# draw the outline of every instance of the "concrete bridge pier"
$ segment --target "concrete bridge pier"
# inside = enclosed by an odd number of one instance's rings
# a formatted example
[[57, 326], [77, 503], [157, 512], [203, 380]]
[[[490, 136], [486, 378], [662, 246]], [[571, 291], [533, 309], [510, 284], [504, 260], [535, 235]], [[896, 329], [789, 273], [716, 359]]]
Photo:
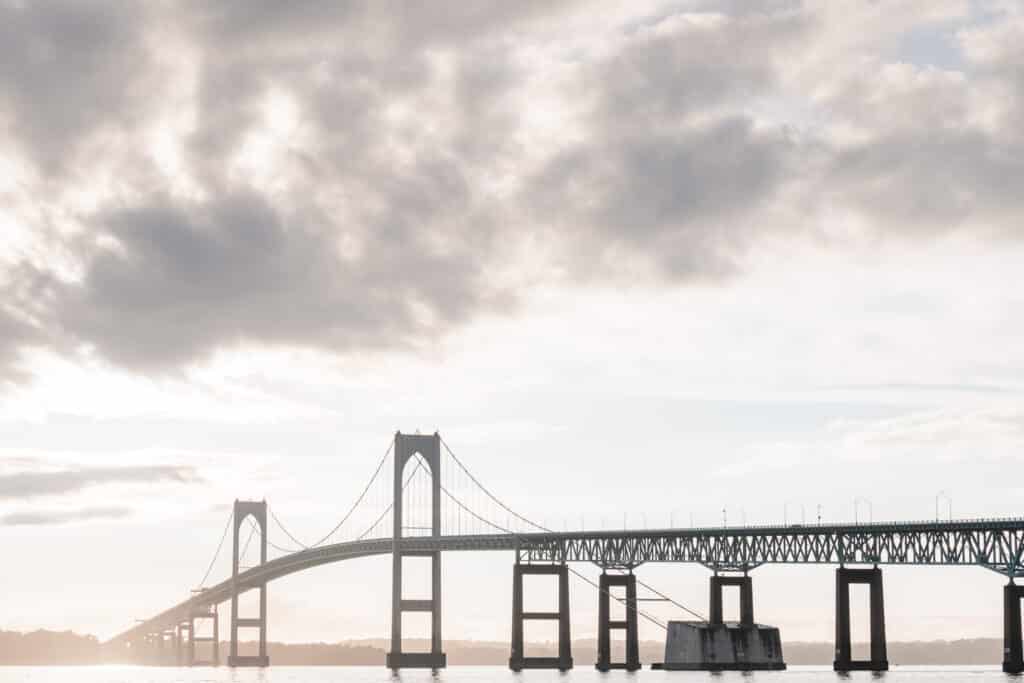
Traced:
[[754, 626], [752, 578], [745, 574], [741, 576], [721, 575], [715, 573], [710, 580], [709, 624], [720, 625], [724, 623], [723, 606], [723, 588], [727, 586], [737, 586], [740, 590], [740, 624], [746, 626]]
[[147, 645], [145, 652], [145, 664], [156, 666], [160, 665], [162, 661], [162, 640], [163, 636], [162, 632], [157, 632], [146, 635]]
[[[236, 500], [234, 504], [231, 616], [230, 652], [227, 664], [232, 667], [269, 667], [269, 657], [267, 653], [267, 586], [266, 582], [253, 586], [239, 586], [238, 577], [240, 571], [240, 533], [243, 524], [250, 516], [257, 526], [260, 536], [260, 565], [267, 563], [267, 501], [242, 501]], [[247, 589], [259, 590], [259, 613], [257, 617], [243, 618], [239, 617], [239, 595]], [[239, 643], [238, 632], [240, 628], [252, 628], [258, 630], [258, 655], [239, 656]]]
[[1024, 646], [1022, 642], [1021, 600], [1024, 596], [1024, 586], [1016, 585], [1011, 577], [1010, 582], [1004, 588], [1004, 644], [1002, 668], [1003, 672], [1015, 674], [1024, 673]]
[[160, 666], [171, 666], [175, 665], [177, 656], [175, 646], [177, 634], [175, 628], [170, 628], [162, 631], [158, 637], [158, 659], [157, 664]]
[[[391, 651], [386, 654], [386, 666], [394, 670], [405, 668], [423, 668], [438, 669], [446, 667], [446, 655], [442, 650], [441, 621], [441, 551], [407, 550], [403, 538], [404, 525], [403, 504], [403, 473], [407, 462], [418, 453], [428, 466], [431, 477], [431, 536], [438, 539], [441, 534], [441, 455], [439, 434], [427, 435], [408, 435], [399, 433], [395, 435], [394, 447], [393, 518], [393, 536], [392, 557], [393, 563]], [[403, 557], [431, 557], [431, 597], [426, 600], [405, 600], [402, 594]], [[402, 612], [431, 612], [431, 652], [402, 652]]]
[[[219, 666], [220, 662], [219, 643], [219, 612], [215, 604], [204, 610], [200, 610], [192, 613], [190, 617], [190, 635], [187, 664], [189, 666]], [[212, 636], [196, 636], [196, 622], [202, 620], [212, 620]], [[196, 655], [197, 645], [202, 643], [209, 643], [211, 647], [210, 660], [199, 660]]]
[[[177, 667], [191, 665], [191, 659], [188, 655], [192, 648], [192, 625], [191, 621], [185, 621], [177, 625], [175, 639], [175, 660]], [[188, 639], [186, 643], [185, 636], [186, 632], [188, 635]]]
[[154, 665], [158, 662], [157, 651], [157, 634], [151, 633], [146, 633], [143, 638], [136, 655], [136, 659], [139, 664], [146, 665]]
[[[542, 564], [536, 565], [516, 563], [513, 568], [513, 604], [511, 650], [509, 668], [516, 672], [526, 669], [557, 669], [564, 672], [573, 668], [570, 627], [568, 569], [567, 564]], [[555, 575], [558, 581], [558, 612], [524, 612], [523, 595], [524, 578], [528, 575]], [[558, 657], [529, 657], [525, 656], [524, 623], [528, 620], [558, 620]]]
[[139, 665], [145, 665], [147, 661], [149, 641], [147, 635], [134, 639], [126, 643], [124, 652], [124, 656], [128, 663]]
[[[606, 672], [612, 669], [624, 669], [628, 671], [635, 671], [640, 669], [639, 653], [636, 578], [631, 572], [624, 575], [612, 575], [602, 572], [599, 581], [598, 659], [594, 667], [599, 671]], [[611, 592], [612, 587], [625, 587], [625, 621], [610, 620]], [[611, 662], [611, 630], [626, 630], [626, 643], [625, 662]]]
[[[854, 569], [841, 567], [836, 570], [836, 638], [834, 670], [843, 672], [856, 670], [887, 671], [888, 667], [884, 612], [882, 571], [877, 566], [871, 569]], [[849, 588], [850, 584], [868, 584], [870, 588], [870, 660], [853, 660], [851, 656], [851, 645]]]

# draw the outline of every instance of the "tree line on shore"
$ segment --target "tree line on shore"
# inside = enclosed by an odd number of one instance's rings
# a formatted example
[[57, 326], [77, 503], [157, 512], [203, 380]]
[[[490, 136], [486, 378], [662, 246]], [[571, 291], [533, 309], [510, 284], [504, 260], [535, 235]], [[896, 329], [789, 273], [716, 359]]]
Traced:
[[[95, 636], [64, 632], [39, 630], [31, 632], [0, 631], [0, 665], [85, 665], [117, 662], [119, 657], [105, 648]], [[950, 641], [892, 642], [888, 644], [889, 661], [897, 665], [995, 665], [1002, 660], [1002, 641], [994, 637]], [[268, 643], [269, 657], [275, 665], [289, 666], [308, 665], [383, 665], [388, 644], [380, 638], [332, 643]], [[451, 640], [444, 643], [450, 665], [507, 665], [510, 647], [504, 642]], [[833, 645], [827, 642], [784, 642], [785, 659], [789, 665], [826, 665], [832, 662]], [[573, 657], [579, 663], [596, 661], [596, 640], [580, 639], [573, 642]], [[664, 643], [645, 641], [641, 643], [641, 660], [646, 663], [659, 662], [663, 659]], [[558, 650], [554, 643], [533, 643], [526, 645], [530, 656], [554, 656]], [[412, 640], [405, 643], [409, 650], [429, 648], [429, 643]], [[221, 644], [223, 658], [229, 649], [227, 643]], [[867, 650], [867, 645], [855, 645], [855, 657], [859, 646]]]

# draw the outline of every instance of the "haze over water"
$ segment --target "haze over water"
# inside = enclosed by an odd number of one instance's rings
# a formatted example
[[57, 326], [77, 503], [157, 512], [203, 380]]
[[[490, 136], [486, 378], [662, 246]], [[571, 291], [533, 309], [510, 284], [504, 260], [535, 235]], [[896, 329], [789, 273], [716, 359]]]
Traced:
[[810, 683], [883, 679], [889, 683], [928, 681], [995, 681], [1009, 678], [996, 667], [897, 667], [883, 675], [864, 672], [837, 674], [828, 667], [797, 666], [783, 672], [726, 673], [643, 671], [636, 673], [617, 671], [602, 674], [587, 666], [581, 666], [566, 674], [540, 670], [515, 674], [502, 667], [452, 667], [433, 675], [430, 671], [406, 670], [396, 677], [383, 667], [273, 667], [268, 669], [182, 668], [100, 666], [96, 667], [20, 667], [0, 668], [0, 683], [169, 683], [244, 682], [275, 683], [333, 683], [337, 682], [372, 683], [391, 681], [444, 681], [452, 683], [475, 683], [487, 681], [518, 681], [522, 683], [544, 683], [555, 680], [566, 683], [634, 681], [638, 678], [647, 681], [739, 681], [771, 683], [781, 681]]
[[[985, 662], [991, 666], [897, 668], [890, 681], [995, 679], [1006, 633], [1008, 668], [1022, 668], [1013, 577], [1024, 577], [1024, 523], [882, 528], [882, 522], [1024, 519], [1024, 297], [1019, 286], [1024, 244], [1024, 0], [685, 0], [338, 2], [0, 0], [0, 548], [0, 663], [74, 663], [56, 668], [0, 666], [0, 682], [423, 681], [840, 680], [828, 667], [797, 667], [784, 674], [595, 673], [590, 652], [621, 614], [638, 615], [641, 662], [653, 662], [671, 620], [698, 618], [717, 625], [736, 603], [707, 610], [709, 571], [757, 570], [741, 590], [741, 619], [778, 628], [789, 662], [830, 662], [833, 644], [885, 632], [892, 662]], [[88, 667], [86, 661], [174, 662], [166, 636], [198, 616], [190, 641], [244, 640], [270, 643], [269, 669]], [[385, 667], [293, 668], [283, 664], [382, 663], [394, 623], [400, 639], [444, 644], [451, 661], [493, 664], [395, 675]], [[576, 671], [507, 671], [511, 621], [518, 646], [575, 636]], [[513, 577], [520, 561], [575, 564], [542, 587]], [[627, 567], [638, 576], [622, 609], [597, 573]], [[846, 592], [847, 568], [878, 564], [869, 581]], [[446, 452], [431, 459], [420, 439], [433, 433]], [[820, 528], [867, 522], [876, 528], [831, 533]], [[397, 432], [421, 442], [398, 457]], [[715, 528], [699, 537], [656, 529]], [[780, 531], [717, 531], [767, 525]]]

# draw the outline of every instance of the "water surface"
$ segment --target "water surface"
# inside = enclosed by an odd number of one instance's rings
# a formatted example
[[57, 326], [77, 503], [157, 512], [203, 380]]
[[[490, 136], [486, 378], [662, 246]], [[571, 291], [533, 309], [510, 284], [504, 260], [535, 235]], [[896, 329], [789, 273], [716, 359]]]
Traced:
[[405, 670], [395, 677], [382, 667], [272, 667], [268, 669], [188, 668], [168, 668], [125, 666], [98, 666], [94, 667], [0, 667], [0, 683], [211, 683], [228, 682], [249, 683], [378, 683], [417, 682], [484, 683], [545, 683], [551, 681], [562, 683], [612, 683], [623, 681], [638, 683], [670, 681], [727, 683], [733, 681], [748, 683], [776, 683], [780, 682], [809, 683], [882, 680], [888, 683], [982, 681], [1019, 681], [1024, 679], [1003, 674], [999, 666], [931, 667], [920, 666], [896, 667], [883, 675], [864, 672], [837, 675], [828, 667], [794, 666], [784, 672], [727, 673], [643, 671], [634, 673], [612, 672], [602, 674], [587, 666], [581, 666], [563, 675], [555, 671], [527, 671], [516, 674], [503, 667], [451, 667], [433, 676], [429, 671]]

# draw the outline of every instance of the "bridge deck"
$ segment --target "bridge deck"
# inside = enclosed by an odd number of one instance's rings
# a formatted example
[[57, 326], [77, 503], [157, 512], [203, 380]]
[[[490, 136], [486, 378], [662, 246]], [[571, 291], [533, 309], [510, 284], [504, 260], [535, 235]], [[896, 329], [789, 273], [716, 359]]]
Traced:
[[[860, 564], [981, 566], [1012, 577], [1024, 575], [1024, 518], [935, 522], [905, 522], [841, 525], [804, 525], [749, 527], [500, 534], [403, 538], [404, 549], [432, 551], [515, 551], [523, 562], [590, 562], [606, 567], [632, 567], [651, 562], [697, 563], [717, 569], [744, 569], [766, 564]], [[243, 591], [278, 578], [324, 564], [393, 552], [392, 538], [332, 544], [287, 555], [239, 574], [237, 588], [230, 578], [115, 637], [110, 642], [130, 641], [182, 622], [195, 609], [228, 601], [235, 590]]]

